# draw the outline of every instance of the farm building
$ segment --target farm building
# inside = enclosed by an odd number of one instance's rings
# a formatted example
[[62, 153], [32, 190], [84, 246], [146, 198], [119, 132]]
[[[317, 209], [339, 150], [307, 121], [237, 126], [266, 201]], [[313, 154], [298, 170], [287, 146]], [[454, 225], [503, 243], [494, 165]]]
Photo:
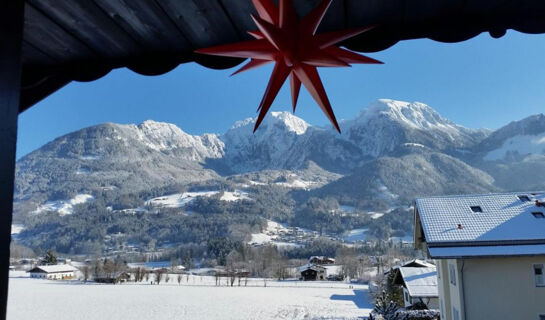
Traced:
[[115, 274], [106, 276], [102, 276], [95, 278], [94, 279], [95, 282], [100, 283], [108, 283], [113, 284], [126, 282], [130, 281], [131, 277], [127, 272], [116, 272]]
[[326, 268], [322, 266], [310, 264], [306, 264], [306, 265], [300, 267], [300, 279], [306, 281], [325, 280], [327, 275]]
[[54, 280], [58, 280], [71, 279], [75, 277], [75, 273], [78, 269], [70, 265], [64, 264], [62, 265], [58, 265], [38, 266], [28, 271], [31, 278], [37, 278]]

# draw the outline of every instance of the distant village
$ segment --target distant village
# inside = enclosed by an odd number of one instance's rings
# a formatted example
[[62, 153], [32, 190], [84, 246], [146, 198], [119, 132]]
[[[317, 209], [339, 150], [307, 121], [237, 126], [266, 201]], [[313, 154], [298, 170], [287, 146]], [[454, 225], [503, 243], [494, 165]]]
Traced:
[[[276, 282], [290, 281], [289, 286], [311, 281], [344, 283], [348, 286], [357, 283], [367, 284], [374, 309], [369, 319], [446, 319], [450, 320], [471, 319], [545, 319], [545, 193], [507, 193], [469, 196], [451, 196], [415, 199], [414, 248], [422, 252], [422, 258], [418, 259], [388, 254], [377, 256], [362, 255], [356, 256], [312, 256], [296, 265], [292, 262], [281, 265], [273, 278], [256, 277], [253, 270], [230, 263], [220, 266], [190, 268], [172, 261], [128, 263], [122, 259], [107, 258], [79, 261], [56, 257], [51, 251], [41, 258], [27, 259], [12, 259], [11, 270], [25, 270], [31, 278], [60, 281], [71, 280], [109, 284], [121, 284], [129, 282], [143, 282], [151, 285], [171, 281], [180, 284], [195, 284], [217, 286], [266, 286]], [[265, 235], [277, 241], [298, 243], [316, 235], [297, 228], [270, 231]], [[262, 243], [252, 243], [254, 247], [264, 246]]]

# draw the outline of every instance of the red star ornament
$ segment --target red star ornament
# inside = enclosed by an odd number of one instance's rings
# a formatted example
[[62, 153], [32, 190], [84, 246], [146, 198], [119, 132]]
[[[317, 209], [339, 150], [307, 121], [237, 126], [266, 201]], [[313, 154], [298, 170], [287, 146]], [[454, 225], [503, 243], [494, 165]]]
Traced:
[[259, 17], [251, 15], [259, 30], [247, 32], [256, 39], [254, 40], [196, 50], [197, 53], [229, 57], [250, 58], [249, 62], [237, 71], [233, 75], [259, 67], [271, 62], [276, 62], [266, 90], [258, 109], [259, 115], [254, 128], [255, 132], [268, 112], [280, 89], [289, 76], [290, 80], [293, 110], [295, 112], [301, 85], [302, 83], [340, 134], [340, 129], [316, 67], [348, 67], [353, 63], [366, 64], [382, 64], [382, 62], [339, 47], [334, 45], [369, 30], [374, 27], [359, 28], [319, 34], [315, 34], [324, 16], [333, 0], [324, 0], [306, 16], [299, 20], [290, 0], [279, 0], [278, 6], [271, 0], [252, 0]]

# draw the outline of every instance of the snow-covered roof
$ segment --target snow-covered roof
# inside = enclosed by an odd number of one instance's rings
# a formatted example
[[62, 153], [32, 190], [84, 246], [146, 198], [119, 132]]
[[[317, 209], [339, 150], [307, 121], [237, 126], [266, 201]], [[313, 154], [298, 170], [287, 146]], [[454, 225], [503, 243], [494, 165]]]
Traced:
[[300, 267], [299, 266], [299, 271], [302, 272], [309, 269], [317, 271], [324, 271], [327, 269], [323, 266], [312, 264], [306, 264]]
[[72, 272], [77, 271], [78, 269], [70, 265], [66, 264], [61, 264], [63, 265], [56, 265], [38, 266], [29, 271], [30, 272], [40, 272], [51, 273]]
[[537, 193], [510, 193], [458, 196], [447, 196], [416, 199], [416, 205], [428, 246], [442, 244], [463, 245], [468, 243], [475, 246], [478, 242], [492, 244], [511, 244], [515, 243], [524, 244], [545, 244], [545, 219], [536, 218], [532, 212], [540, 212], [545, 214], [545, 207], [536, 205], [535, 200], [545, 203], [545, 195], [542, 191]]
[[399, 270], [404, 282], [407, 289], [412, 297], [438, 297], [438, 292], [437, 273], [435, 267], [426, 268], [416, 267], [400, 267]]
[[387, 274], [394, 270], [398, 269], [402, 267], [412, 267], [429, 268], [433, 268], [437, 267], [434, 264], [424, 260], [418, 259], [412, 259], [414, 260], [406, 261], [394, 266], [391, 268], [385, 271], [384, 274]]

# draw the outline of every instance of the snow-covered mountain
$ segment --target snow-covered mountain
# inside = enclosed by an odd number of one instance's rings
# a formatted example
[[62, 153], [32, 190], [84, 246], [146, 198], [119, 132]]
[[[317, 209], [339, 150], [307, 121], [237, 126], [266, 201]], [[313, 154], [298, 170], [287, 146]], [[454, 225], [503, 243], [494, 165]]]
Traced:
[[474, 150], [485, 154], [484, 156], [485, 160], [502, 160], [510, 158], [523, 157], [530, 155], [545, 155], [545, 114], [537, 114], [518, 121], [514, 121], [490, 134], [488, 138], [482, 141]]
[[[269, 176], [275, 185], [283, 186], [302, 185], [319, 187], [341, 197], [340, 190], [345, 190], [339, 184], [323, 185], [344, 176], [339, 182], [349, 189], [354, 198], [382, 194], [387, 190], [398, 196], [388, 200], [401, 202], [418, 195], [448, 193], [481, 192], [522, 187], [530, 180], [535, 188], [545, 185], [534, 178], [545, 175], [545, 158], [542, 145], [545, 146], [545, 116], [537, 115], [508, 125], [494, 132], [468, 129], [440, 116], [434, 109], [422, 103], [381, 99], [372, 104], [353, 119], [341, 122], [342, 136], [329, 128], [315, 127], [288, 112], [271, 112], [265, 119], [257, 132], [253, 133], [255, 119], [250, 118], [236, 123], [224, 134], [189, 135], [173, 124], [148, 121], [138, 125], [103, 124], [83, 129], [58, 138], [19, 160], [17, 164], [16, 193], [17, 208], [25, 208], [25, 204], [32, 203], [32, 209], [51, 201], [66, 200], [82, 194], [94, 195], [105, 190], [122, 194], [144, 192], [171, 185], [205, 184], [209, 186], [217, 186], [230, 181], [242, 181], [240, 185], [265, 185]], [[502, 159], [514, 152], [525, 156], [506, 165]], [[517, 171], [524, 180], [512, 175]], [[254, 181], [252, 177], [260, 177], [260, 181]]]
[[354, 119], [342, 123], [343, 137], [357, 145], [361, 149], [363, 154], [375, 157], [385, 155], [393, 151], [398, 146], [404, 143], [417, 143], [438, 150], [445, 150], [470, 147], [484, 138], [486, 134], [481, 130], [472, 130], [456, 124], [442, 117], [430, 107], [422, 103], [416, 102], [412, 103], [387, 99], [380, 99], [365, 109]]
[[503, 127], [493, 132], [485, 139], [474, 147], [467, 153], [471, 156], [466, 160], [488, 172], [494, 177], [496, 185], [507, 190], [532, 190], [543, 189], [545, 185], [543, 178], [545, 171], [545, 115], [537, 114], [518, 121], [514, 121]]

